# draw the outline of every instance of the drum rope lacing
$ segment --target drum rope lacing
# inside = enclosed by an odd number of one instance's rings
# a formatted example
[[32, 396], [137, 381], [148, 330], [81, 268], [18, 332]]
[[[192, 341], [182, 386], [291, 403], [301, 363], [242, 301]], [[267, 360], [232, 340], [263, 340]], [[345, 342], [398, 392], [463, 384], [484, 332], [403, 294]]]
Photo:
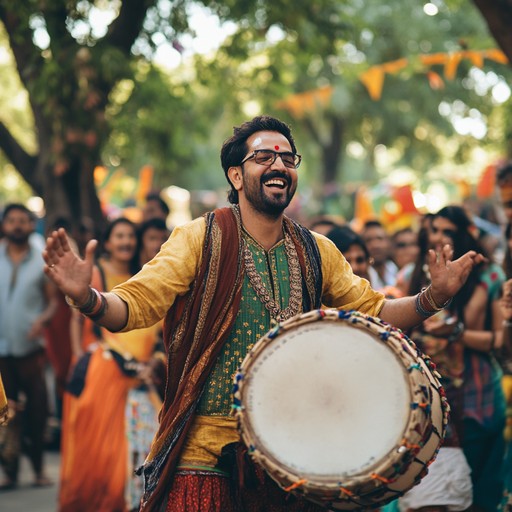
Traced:
[[[287, 473], [280, 477], [289, 480], [276, 480], [281, 484], [288, 483], [285, 490], [311, 496], [312, 501], [328, 506], [330, 504], [342, 505], [345, 510], [345, 504], [354, 504], [363, 507], [368, 505], [367, 499], [385, 499], [384, 503], [403, 494], [404, 489], [390, 487], [396, 480], [403, 484], [400, 478], [413, 461], [424, 468], [415, 475], [415, 482], [424, 477], [428, 467], [434, 460], [440, 445], [436, 447], [429, 441], [433, 433], [439, 441], [443, 438], [448, 416], [449, 408], [444, 391], [438, 380], [440, 376], [430, 358], [419, 351], [413, 342], [399, 330], [382, 321], [354, 311], [331, 311], [319, 310], [306, 313], [297, 318], [276, 326], [267, 333], [266, 338], [259, 341], [262, 345], [278, 337], [285, 331], [302, 323], [308, 323], [317, 319], [346, 320], [351, 324], [359, 324], [367, 330], [371, 326], [378, 338], [387, 344], [389, 340], [396, 346], [397, 354], [403, 361], [405, 371], [409, 374], [425, 374], [427, 368], [435, 380], [433, 389], [424, 383], [416, 382], [416, 400], [410, 401], [410, 408], [417, 417], [411, 420], [407, 434], [395, 449], [395, 460], [392, 464], [387, 462], [368, 475], [368, 482], [360, 482], [355, 479], [337, 483], [337, 495], [335, 489], [336, 483], [324, 484], [320, 492], [315, 488], [316, 482], [310, 482], [300, 474]], [[241, 395], [245, 374], [242, 366], [235, 377], [233, 412], [239, 417], [239, 427], [241, 427], [245, 409]], [[275, 465], [259, 447], [254, 445], [249, 431], [242, 428], [242, 434], [254, 460], [276, 473]], [[421, 411], [421, 416], [428, 417], [431, 409], [429, 402], [430, 391], [437, 391], [440, 399], [441, 417], [437, 419], [439, 425], [433, 423], [429, 426], [415, 421], [424, 421], [417, 414]], [[423, 455], [419, 458], [420, 452], [428, 442], [433, 453], [428, 453], [430, 460]], [[411, 357], [421, 361], [424, 365], [410, 362]], [[369, 481], [374, 482], [375, 488], [369, 488]], [[411, 440], [410, 434], [414, 434], [415, 441]]]

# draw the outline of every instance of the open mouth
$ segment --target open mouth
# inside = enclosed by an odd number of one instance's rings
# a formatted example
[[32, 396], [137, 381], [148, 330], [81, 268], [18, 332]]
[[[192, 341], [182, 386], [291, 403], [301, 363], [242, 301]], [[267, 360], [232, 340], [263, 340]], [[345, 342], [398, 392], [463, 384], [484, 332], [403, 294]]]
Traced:
[[285, 179], [278, 178], [274, 178], [269, 180], [264, 183], [265, 187], [272, 188], [276, 188], [280, 190], [285, 189], [288, 183]]

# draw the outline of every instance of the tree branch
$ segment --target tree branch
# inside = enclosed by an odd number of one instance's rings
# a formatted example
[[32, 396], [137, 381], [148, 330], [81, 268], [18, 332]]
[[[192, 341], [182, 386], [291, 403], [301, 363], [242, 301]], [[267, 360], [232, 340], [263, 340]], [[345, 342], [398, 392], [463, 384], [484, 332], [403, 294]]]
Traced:
[[112, 22], [102, 43], [116, 47], [123, 51], [125, 54], [129, 54], [132, 46], [134, 42], [141, 32], [147, 11], [156, 4], [156, 0], [123, 0], [118, 17]]
[[15, 12], [6, 10], [0, 3], [0, 20], [4, 23], [8, 36], [11, 49], [15, 58], [16, 64], [20, 78], [24, 86], [28, 90], [28, 85], [34, 77], [38, 76], [44, 64], [40, 51], [32, 42], [33, 33], [28, 23], [29, 17], [22, 14], [18, 16]]
[[474, 5], [479, 9], [487, 23], [489, 30], [508, 59], [511, 64], [512, 62], [512, 0], [473, 0]]
[[67, 28], [66, 23], [69, 13], [64, 4], [48, 2], [43, 10], [47, 30], [50, 37], [50, 46], [54, 54], [57, 55], [62, 52], [62, 48], [66, 47], [68, 49], [78, 47], [76, 40], [72, 37]]
[[34, 183], [37, 158], [27, 153], [20, 145], [12, 135], [6, 126], [0, 121], [0, 148], [18, 171], [28, 183]]

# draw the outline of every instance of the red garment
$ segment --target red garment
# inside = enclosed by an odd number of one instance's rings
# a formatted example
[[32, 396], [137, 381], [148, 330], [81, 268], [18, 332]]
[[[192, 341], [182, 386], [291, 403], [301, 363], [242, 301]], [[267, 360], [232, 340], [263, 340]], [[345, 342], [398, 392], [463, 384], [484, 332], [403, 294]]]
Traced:
[[62, 399], [71, 363], [71, 354], [70, 327], [71, 311], [65, 300], [64, 294], [57, 290], [57, 298], [58, 304], [56, 312], [52, 318], [46, 330], [45, 336], [46, 340], [46, 354], [55, 374], [58, 398]]
[[250, 489], [244, 489], [241, 499], [242, 505], [237, 505], [231, 489], [231, 481], [228, 477], [212, 473], [178, 473], [174, 478], [165, 512], [242, 512], [292, 512], [325, 512], [325, 508], [289, 494], [282, 490], [267, 476], [262, 484]]

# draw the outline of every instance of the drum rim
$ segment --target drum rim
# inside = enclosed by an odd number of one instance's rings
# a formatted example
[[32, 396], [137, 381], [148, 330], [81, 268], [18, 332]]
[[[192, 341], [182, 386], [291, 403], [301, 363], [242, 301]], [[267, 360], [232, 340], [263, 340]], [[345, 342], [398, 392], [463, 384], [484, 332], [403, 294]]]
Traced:
[[[401, 361], [404, 366], [404, 373], [411, 370], [406, 363], [418, 362], [417, 370], [426, 373], [434, 389], [439, 391], [442, 410], [442, 432], [438, 445], [430, 462], [434, 460], [443, 439], [447, 422], [448, 406], [439, 379], [439, 374], [435, 375], [435, 367], [428, 357], [421, 353], [412, 341], [402, 331], [379, 319], [357, 311], [331, 310], [314, 310], [294, 317], [279, 324], [260, 339], [246, 356], [235, 378], [233, 407], [238, 420], [239, 432], [253, 459], [263, 467], [278, 484], [283, 485], [273, 474], [293, 482], [294, 491], [306, 494], [333, 489], [339, 494], [341, 488], [346, 489], [347, 497], [352, 494], [349, 489], [355, 489], [374, 475], [378, 480], [381, 473], [388, 470], [390, 466], [398, 464], [406, 458], [407, 453], [415, 455], [422, 450], [423, 446], [411, 447], [406, 438], [411, 434], [411, 424], [417, 425], [425, 422], [424, 414], [419, 407], [410, 409], [404, 430], [402, 444], [392, 447], [383, 457], [360, 472], [349, 476], [344, 482], [334, 482], [332, 476], [324, 477], [316, 476], [307, 482], [296, 470], [287, 466], [283, 472], [283, 462], [276, 459], [272, 454], [264, 453], [254, 445], [254, 440], [258, 438], [255, 434], [250, 421], [244, 421], [244, 379], [259, 355], [267, 345], [284, 333], [305, 324], [320, 320], [331, 322], [345, 321], [355, 327], [371, 334], [375, 337], [377, 329], [377, 338], [384, 342], [399, 343], [403, 350], [393, 351], [396, 359]], [[410, 389], [411, 406], [414, 399]], [[382, 477], [382, 483], [391, 483]], [[435, 400], [431, 396], [430, 405]]]

